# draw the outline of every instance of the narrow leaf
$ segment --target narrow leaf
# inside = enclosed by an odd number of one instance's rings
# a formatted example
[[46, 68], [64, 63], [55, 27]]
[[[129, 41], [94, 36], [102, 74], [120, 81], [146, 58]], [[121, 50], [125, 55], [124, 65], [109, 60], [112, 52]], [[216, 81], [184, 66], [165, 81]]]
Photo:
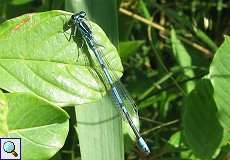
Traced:
[[32, 0], [11, 0], [11, 2], [10, 3], [14, 5], [20, 5], [30, 2], [32, 2]]
[[197, 37], [200, 39], [212, 49], [212, 51], [216, 52], [214, 51], [216, 51], [218, 47], [217, 46], [213, 41], [206, 33], [199, 29], [195, 28], [194, 31]]
[[[182, 43], [177, 37], [176, 33], [174, 29], [172, 29], [171, 32], [171, 39], [173, 51], [174, 55], [176, 59], [182, 68], [192, 66], [192, 60], [189, 54]], [[184, 74], [188, 77], [194, 77], [194, 73], [193, 70], [189, 69], [184, 69]], [[194, 82], [190, 81], [192, 82], [188, 82], [186, 86], [187, 87], [187, 91], [190, 92], [194, 87]]]

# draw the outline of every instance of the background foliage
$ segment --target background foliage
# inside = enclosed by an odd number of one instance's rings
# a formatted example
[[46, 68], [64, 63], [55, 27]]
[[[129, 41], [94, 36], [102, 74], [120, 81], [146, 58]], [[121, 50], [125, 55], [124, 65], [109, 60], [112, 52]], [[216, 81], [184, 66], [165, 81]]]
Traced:
[[[228, 142], [230, 138], [229, 129], [229, 116], [230, 112], [229, 107], [229, 62], [230, 38], [223, 35], [229, 35], [230, 29], [230, 2], [222, 0], [203, 1], [199, 0], [188, 1], [184, 0], [121, 0], [117, 2], [119, 45], [119, 53], [125, 70], [122, 80], [138, 104], [141, 127], [141, 132], [150, 146], [152, 153], [148, 158], [144, 157], [135, 147], [131, 141], [125, 141], [125, 145], [130, 144], [126, 149], [125, 159], [229, 159], [229, 147]], [[10, 130], [30, 128], [34, 124], [28, 124], [18, 127], [14, 123], [14, 119], [8, 118], [8, 126], [5, 122], [7, 112], [16, 117], [33, 105], [35, 110], [40, 107], [45, 106], [41, 112], [39, 127], [45, 125], [49, 131], [55, 132], [57, 144], [42, 153], [40, 159], [46, 159], [55, 153], [65, 144], [63, 148], [52, 159], [80, 159], [80, 150], [73, 126], [69, 128], [69, 134], [67, 139], [64, 143], [66, 137], [69, 117], [74, 117], [72, 108], [65, 108], [69, 115], [61, 109], [56, 109], [54, 105], [32, 96], [22, 93], [8, 93], [4, 90], [0, 95], [0, 133], [4, 134]], [[69, 1], [60, 0], [56, 1], [52, 0], [0, 0], [0, 22], [31, 12], [40, 12], [59, 9], [64, 11]], [[109, 30], [103, 24], [103, 13], [97, 10], [100, 18], [90, 17], [99, 23], [116, 46], [118, 36], [113, 34], [114, 30]], [[17, 46], [12, 38], [10, 47], [2, 43], [1, 56], [9, 54], [5, 48]], [[2, 71], [0, 75], [1, 87], [8, 82]], [[52, 27], [61, 30], [62, 21], [55, 21]], [[70, 51], [66, 61], [74, 61], [75, 54]], [[14, 63], [10, 63], [6, 68], [10, 69], [16, 68]], [[36, 117], [35, 111], [31, 111], [29, 119]], [[45, 131], [40, 128], [32, 132], [37, 134]], [[51, 112], [56, 118], [44, 118]], [[23, 44], [23, 39], [18, 35], [17, 42]], [[70, 127], [74, 124], [75, 120], [70, 118]], [[8, 90], [13, 91], [17, 86], [8, 85], [12, 88]], [[1, 40], [5, 32], [0, 29]], [[38, 65], [34, 70], [39, 71], [42, 66]], [[61, 72], [54, 70], [52, 74], [61, 74]], [[36, 144], [32, 150], [38, 150]], [[23, 131], [19, 134], [30, 134]], [[18, 50], [23, 49], [19, 44]], [[104, 4], [98, 1], [99, 6]], [[118, 152], [123, 154], [123, 149]], [[8, 103], [12, 101], [18, 103]], [[119, 142], [118, 146], [123, 143]]]

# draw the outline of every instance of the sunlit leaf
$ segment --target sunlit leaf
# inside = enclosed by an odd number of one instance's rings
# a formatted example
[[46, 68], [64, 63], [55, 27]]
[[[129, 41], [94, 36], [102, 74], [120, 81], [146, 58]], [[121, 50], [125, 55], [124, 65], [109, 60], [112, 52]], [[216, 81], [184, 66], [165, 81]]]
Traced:
[[[71, 14], [63, 11], [51, 11], [47, 12], [34, 14], [27, 14], [11, 20], [7, 21], [0, 26], [0, 87], [11, 92], [30, 92], [46, 99], [52, 102], [59, 104], [63, 106], [68, 105], [73, 105], [87, 103], [100, 99], [105, 93], [105, 89], [103, 84], [94, 69], [100, 67], [96, 61], [94, 67], [91, 66], [88, 59], [89, 53], [86, 48], [80, 49], [82, 44], [77, 45], [73, 39], [69, 40], [71, 29], [65, 30], [65, 25], [69, 20]], [[113, 71], [118, 71], [119, 75], [122, 68], [118, 54], [115, 48], [108, 39], [104, 32], [95, 24], [91, 22], [91, 26], [96, 40], [99, 44], [103, 44], [103, 54], [110, 63], [110, 66]], [[95, 56], [91, 55], [93, 63], [96, 60]], [[78, 43], [83, 43], [82, 41]]]
[[0, 89], [0, 137], [6, 136], [8, 133], [7, 117], [8, 111], [8, 102], [6, 98], [5, 97], [5, 96], [1, 91]]
[[36, 160], [47, 159], [51, 158], [54, 154], [60, 150], [64, 144], [68, 133], [69, 127], [69, 118], [66, 112], [60, 108], [52, 105], [48, 103], [29, 94], [19, 93], [12, 93], [6, 94], [8, 101], [9, 105], [8, 120], [9, 133], [8, 137], [17, 138], [22, 138], [22, 156], [24, 160]]
[[181, 132], [177, 131], [179, 132], [174, 133], [170, 138], [168, 142], [169, 144], [175, 147], [179, 147], [179, 146], [181, 142]]
[[230, 89], [230, 67], [229, 63], [230, 53], [229, 55], [230, 47], [230, 37], [225, 37], [225, 41], [224, 42], [217, 51], [211, 64], [210, 69], [209, 77], [210, 77], [213, 87], [214, 91], [214, 97], [218, 110], [218, 118], [223, 126], [228, 130], [230, 130], [230, 107], [229, 109], [230, 103], [230, 97], [229, 99], [230, 92], [229, 87]]

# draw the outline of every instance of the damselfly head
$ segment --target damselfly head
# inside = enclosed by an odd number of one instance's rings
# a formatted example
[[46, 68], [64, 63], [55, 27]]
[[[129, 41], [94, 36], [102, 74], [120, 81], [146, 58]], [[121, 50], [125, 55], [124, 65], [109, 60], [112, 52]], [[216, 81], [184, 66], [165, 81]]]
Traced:
[[85, 19], [86, 15], [86, 12], [82, 11], [80, 11], [80, 12], [75, 14], [71, 16], [71, 19], [76, 22], [80, 22]]

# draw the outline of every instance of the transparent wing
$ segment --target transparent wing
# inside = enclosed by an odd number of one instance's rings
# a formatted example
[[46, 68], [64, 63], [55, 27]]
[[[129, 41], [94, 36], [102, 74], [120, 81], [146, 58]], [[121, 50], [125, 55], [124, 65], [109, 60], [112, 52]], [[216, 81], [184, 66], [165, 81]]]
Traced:
[[[136, 105], [134, 101], [131, 97], [126, 89], [120, 80], [119, 80], [115, 82], [114, 85], [117, 88], [118, 92], [122, 99], [126, 108], [128, 111], [135, 125], [139, 128], [139, 122], [138, 111]], [[119, 106], [117, 105], [119, 105], [116, 99], [115, 95], [113, 95], [113, 91], [112, 93], [110, 89], [109, 92], [111, 96], [111, 97], [114, 101], [115, 105], [116, 105], [119, 107], [117, 107], [121, 115], [123, 120], [126, 122], [127, 122], [127, 121], [124, 114]]]
[[[140, 125], [136, 122], [139, 122], [138, 111], [137, 106], [135, 102], [123, 84], [120, 80], [120, 79], [112, 69], [110, 66], [110, 64], [105, 56], [104, 57], [102, 53], [102, 55], [104, 60], [108, 69], [109, 69], [110, 75], [111, 75], [114, 82], [114, 83], [113, 87], [114, 85], [117, 89], [120, 96], [121, 95], [123, 101], [128, 111], [131, 116], [133, 121], [134, 121], [136, 126]], [[118, 105], [116, 101], [116, 99], [111, 91], [109, 87], [107, 87], [107, 88], [111, 95], [112, 100], [113, 99], [115, 104]], [[125, 117], [122, 111], [119, 109], [123, 118], [121, 118], [127, 122]], [[102, 49], [99, 48], [101, 48], [101, 45], [97, 48], [101, 50], [100, 51], [100, 53]], [[105, 77], [103, 77], [104, 81], [107, 81]], [[101, 74], [104, 76], [103, 73]]]

